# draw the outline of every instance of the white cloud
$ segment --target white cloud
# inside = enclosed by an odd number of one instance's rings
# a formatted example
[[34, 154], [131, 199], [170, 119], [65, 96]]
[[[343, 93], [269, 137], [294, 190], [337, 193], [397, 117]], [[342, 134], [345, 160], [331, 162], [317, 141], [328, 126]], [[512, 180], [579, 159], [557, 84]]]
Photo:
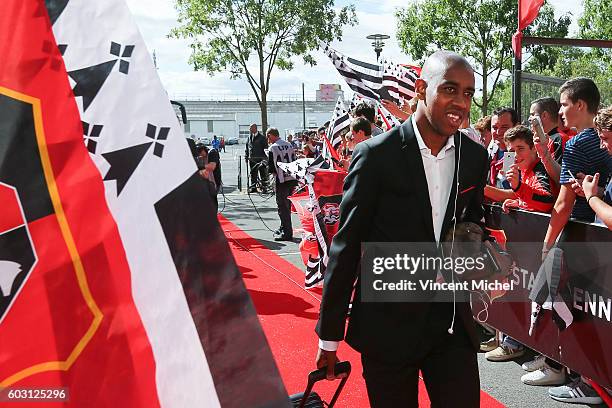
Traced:
[[[128, 5], [132, 11], [150, 52], [156, 51], [160, 77], [170, 96], [174, 97], [187, 95], [213, 98], [220, 97], [234, 97], [252, 95], [251, 88], [244, 79], [231, 80], [228, 73], [222, 73], [211, 76], [204, 72], [194, 72], [188, 61], [190, 50], [188, 40], [168, 38], [169, 31], [177, 25], [177, 13], [173, 5], [173, 0], [127, 0]], [[371, 42], [364, 37], [376, 33], [391, 35], [383, 50], [383, 55], [391, 60], [403, 63], [410, 63], [414, 62], [400, 50], [396, 40], [396, 23], [394, 14], [397, 9], [407, 5], [406, 0], [361, 0], [356, 4], [357, 8], [358, 26], [344, 28], [342, 41], [333, 42], [331, 46], [343, 53], [361, 60], [375, 62], [375, 55]], [[284, 97], [301, 94], [301, 84], [304, 82], [307, 96], [313, 97], [315, 91], [320, 83], [340, 83], [344, 90], [349, 89], [321, 51], [313, 53], [318, 65], [311, 67], [296, 59], [295, 69], [289, 72], [277, 70], [273, 71], [271, 82], [271, 96]], [[575, 0], [548, 0], [556, 8], [558, 16], [567, 12], [576, 13], [577, 8]], [[339, 0], [336, 5], [341, 6], [349, 4], [348, 0]]]

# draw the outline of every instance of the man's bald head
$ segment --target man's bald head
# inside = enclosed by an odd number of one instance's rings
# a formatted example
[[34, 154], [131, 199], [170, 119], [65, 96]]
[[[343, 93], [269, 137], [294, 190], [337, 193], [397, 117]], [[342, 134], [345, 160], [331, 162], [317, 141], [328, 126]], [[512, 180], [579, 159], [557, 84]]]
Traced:
[[421, 78], [428, 83], [436, 83], [444, 74], [450, 68], [457, 66], [462, 66], [470, 71], [474, 72], [473, 68], [469, 62], [462, 56], [456, 53], [449, 51], [439, 50], [429, 56], [422, 67]]
[[468, 118], [472, 101], [475, 91], [475, 85], [474, 70], [465, 58], [453, 52], [445, 51], [437, 51], [427, 59], [422, 69], [422, 76], [415, 81], [415, 92], [419, 100], [415, 117], [421, 133], [430, 133], [431, 137], [438, 138], [439, 143], [445, 143], [448, 138], [457, 131]]

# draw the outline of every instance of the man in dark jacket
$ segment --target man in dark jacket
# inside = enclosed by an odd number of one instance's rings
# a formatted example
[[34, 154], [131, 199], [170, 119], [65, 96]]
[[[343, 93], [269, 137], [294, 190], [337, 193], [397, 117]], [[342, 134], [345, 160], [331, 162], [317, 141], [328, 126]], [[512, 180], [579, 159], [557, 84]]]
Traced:
[[487, 154], [484, 148], [457, 130], [468, 115], [475, 90], [474, 72], [465, 58], [451, 52], [437, 51], [425, 61], [421, 76], [414, 85], [419, 99], [416, 113], [401, 125], [384, 134], [367, 140], [357, 145], [345, 183], [340, 212], [340, 227], [332, 242], [325, 278], [320, 314], [316, 330], [320, 338], [317, 368], [327, 367], [327, 378], [334, 378], [333, 368], [339, 341], [345, 340], [345, 321], [349, 303], [352, 298], [352, 308], [345, 341], [361, 354], [363, 370], [371, 408], [418, 407], [419, 370], [422, 375], [433, 407], [479, 408], [479, 379], [476, 352], [479, 343], [469, 303], [434, 303], [426, 301], [394, 302], [362, 300], [362, 274], [358, 273], [363, 242], [439, 243], [454, 224], [466, 221], [480, 223], [483, 216], [482, 200], [488, 166]]
[[267, 190], [268, 175], [266, 165], [266, 158], [265, 149], [267, 149], [268, 145], [266, 138], [258, 131], [256, 123], [250, 126], [250, 134], [246, 144], [245, 155], [246, 160], [249, 166], [250, 174], [250, 184], [248, 190], [249, 193], [257, 193], [256, 185], [257, 175], [259, 173], [262, 183], [262, 189]]

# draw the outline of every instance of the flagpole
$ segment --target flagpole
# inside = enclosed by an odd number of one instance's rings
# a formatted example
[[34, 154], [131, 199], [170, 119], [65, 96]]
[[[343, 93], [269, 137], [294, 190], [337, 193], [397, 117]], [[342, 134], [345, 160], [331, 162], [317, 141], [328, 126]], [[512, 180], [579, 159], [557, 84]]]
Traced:
[[[517, 113], [519, 122], [522, 120], [521, 116], [521, 92], [522, 66], [521, 59], [515, 54], [514, 58], [513, 69], [513, 83], [512, 90], [513, 106]], [[522, 46], [520, 43], [519, 45], [521, 48]]]
[[522, 28], [521, 24], [523, 19], [521, 0], [518, 0], [518, 20], [517, 31], [513, 36], [513, 52], [514, 56], [512, 70], [513, 81], [512, 84], [512, 104], [518, 115], [519, 123], [521, 120], [521, 75], [522, 39]]
[[305, 132], [306, 128], [306, 119], [305, 100], [305, 86], [303, 82], [302, 84], [302, 100], [303, 118], [303, 129]]

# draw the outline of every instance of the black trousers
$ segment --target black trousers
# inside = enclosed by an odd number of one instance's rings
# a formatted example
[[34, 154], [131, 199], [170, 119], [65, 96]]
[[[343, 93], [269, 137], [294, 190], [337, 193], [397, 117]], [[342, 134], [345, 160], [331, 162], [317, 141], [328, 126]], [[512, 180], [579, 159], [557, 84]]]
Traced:
[[[433, 408], [479, 408], [480, 386], [476, 352], [471, 344], [467, 333], [460, 319], [456, 316], [453, 335], [449, 334], [448, 330], [452, 316], [452, 304], [434, 303], [426, 324], [422, 333], [422, 340], [409, 359], [396, 361], [392, 363], [379, 361], [362, 354], [363, 373], [370, 402], [372, 408], [407, 408], [418, 407], [418, 383], [420, 370]], [[450, 305], [451, 315], [447, 313]]]
[[258, 173], [262, 182], [262, 187], [267, 187], [268, 183], [268, 176], [267, 165], [264, 159], [249, 159], [250, 183], [250, 188], [255, 188], [256, 186], [257, 175]]
[[277, 177], [275, 182], [276, 200], [283, 236], [289, 237], [293, 236], [293, 233], [291, 217], [291, 203], [288, 197], [290, 196], [297, 185], [297, 181], [292, 180], [280, 183]]

